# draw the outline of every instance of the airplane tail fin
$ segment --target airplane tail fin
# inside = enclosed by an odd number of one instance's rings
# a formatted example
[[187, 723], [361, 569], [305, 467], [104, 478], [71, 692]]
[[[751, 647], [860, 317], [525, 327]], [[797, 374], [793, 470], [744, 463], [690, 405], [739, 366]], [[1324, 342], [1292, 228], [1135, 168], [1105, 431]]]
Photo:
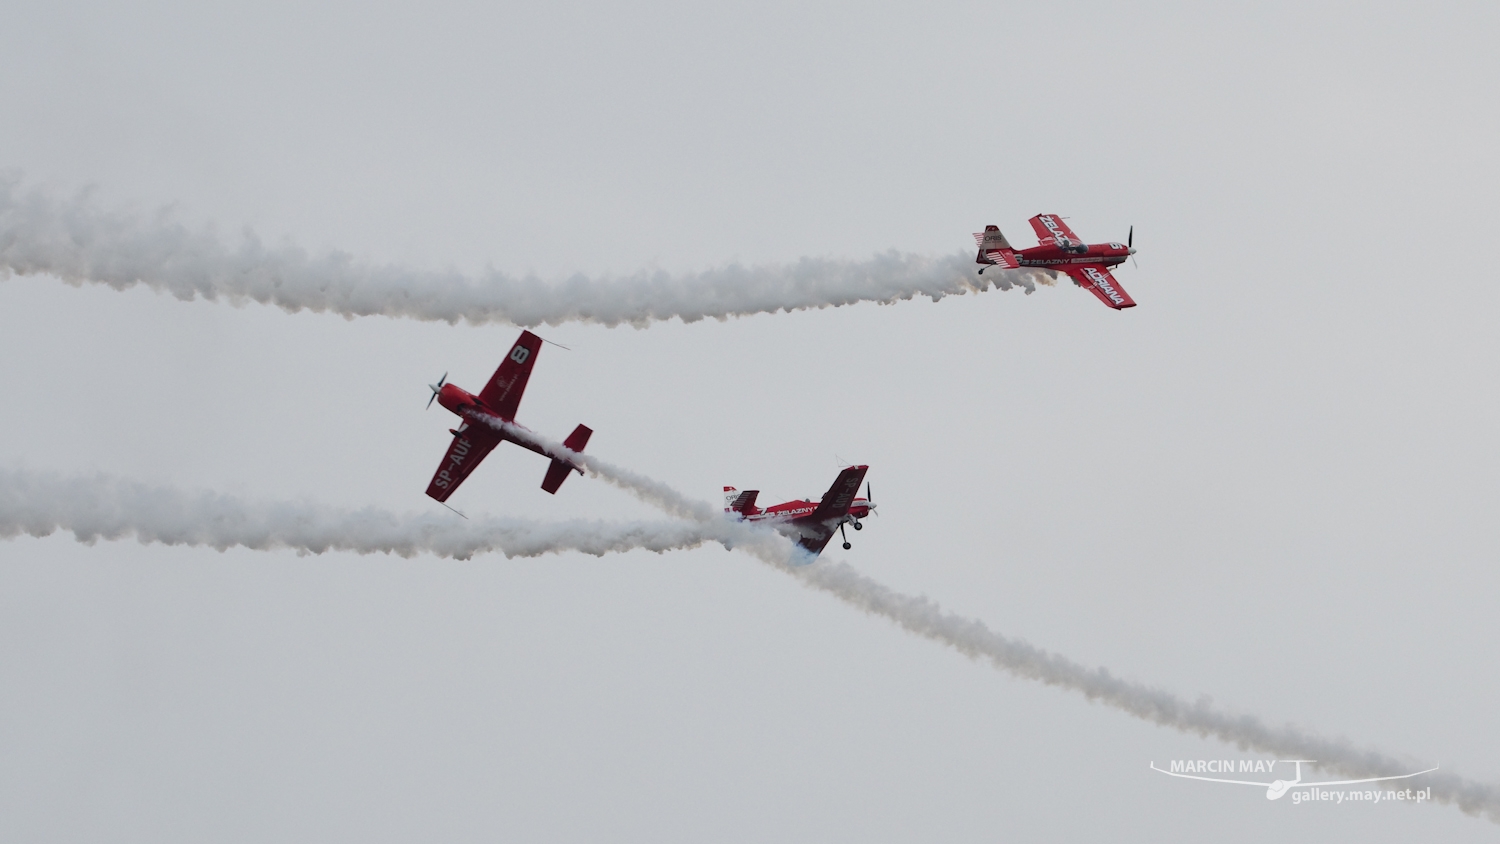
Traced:
[[[551, 494], [555, 494], [572, 470], [582, 473], [582, 469], [569, 462], [554, 457], [542, 482], [542, 489]], [[575, 452], [582, 453], [593, 431], [580, 423], [562, 444], [567, 448]]]
[[1014, 269], [1020, 266], [1013, 249], [996, 225], [987, 225], [984, 232], [973, 234], [979, 249], [976, 259], [976, 263]]
[[730, 486], [724, 487], [725, 507], [725, 513], [737, 513], [743, 515], [753, 515], [761, 512], [754, 505], [759, 490], [750, 490], [741, 492]]

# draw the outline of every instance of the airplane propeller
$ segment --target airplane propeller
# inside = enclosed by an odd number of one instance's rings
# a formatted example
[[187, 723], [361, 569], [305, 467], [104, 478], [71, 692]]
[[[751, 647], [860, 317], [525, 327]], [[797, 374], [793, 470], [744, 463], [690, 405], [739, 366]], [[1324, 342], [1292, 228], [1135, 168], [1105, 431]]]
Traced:
[[1135, 251], [1133, 247], [1133, 225], [1131, 225], [1128, 233], [1127, 242], [1127, 247], [1131, 256], [1133, 266], [1138, 269], [1138, 264], [1134, 256], [1135, 255]]
[[878, 512], [875, 503], [873, 502], [872, 485], [867, 481], [867, 490], [866, 499], [868, 503], [870, 515], [878, 515]]
[[[879, 515], [871, 497], [872, 494], [870, 485], [867, 481], [867, 492], [866, 497], [867, 515]], [[851, 520], [856, 531], [862, 530], [862, 525], [858, 518], [845, 519]]]
[[429, 409], [434, 400], [436, 399], [440, 391], [446, 382], [447, 371], [445, 373], [436, 385], [428, 385], [432, 392], [432, 395], [426, 407]]

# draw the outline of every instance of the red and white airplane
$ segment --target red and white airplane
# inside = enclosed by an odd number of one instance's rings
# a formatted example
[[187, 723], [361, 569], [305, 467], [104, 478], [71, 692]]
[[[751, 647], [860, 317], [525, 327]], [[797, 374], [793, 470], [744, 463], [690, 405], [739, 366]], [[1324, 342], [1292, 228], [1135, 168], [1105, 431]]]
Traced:
[[[433, 395], [428, 404], [429, 409], [434, 400], [463, 419], [458, 428], [450, 430], [453, 440], [425, 494], [443, 503], [474, 470], [487, 454], [503, 441], [509, 441], [552, 459], [541, 486], [546, 492], [555, 493], [572, 470], [583, 474], [583, 469], [568, 459], [550, 454], [539, 444], [526, 438], [527, 429], [514, 423], [514, 418], [543, 339], [524, 330], [491, 379], [477, 396], [446, 382], [446, 372], [436, 385], [429, 385]], [[573, 452], [583, 452], [592, 431], [580, 423], [562, 444]], [[504, 422], [515, 431], [502, 430], [491, 422]]]
[[[1075, 235], [1059, 215], [1042, 213], [1029, 220], [1039, 240], [1038, 246], [1016, 251], [995, 225], [987, 225], [984, 232], [973, 234], [979, 248], [976, 263], [1006, 268], [1035, 267], [1058, 270], [1070, 276], [1075, 284], [1093, 293], [1106, 305], [1117, 310], [1137, 305], [1110, 274], [1109, 267], [1121, 264], [1135, 253], [1132, 226], [1126, 243], [1086, 244]], [[981, 267], [980, 274], [989, 267]]]
[[725, 512], [747, 521], [768, 523], [798, 543], [808, 554], [808, 563], [821, 552], [836, 530], [843, 538], [843, 549], [852, 548], [843, 529], [846, 523], [852, 523], [855, 530], [862, 530], [861, 520], [876, 509], [867, 486], [866, 498], [857, 497], [858, 487], [869, 467], [861, 465], [844, 468], [818, 503], [808, 500], [794, 500], [763, 509], [754, 506], [758, 490], [739, 491], [732, 487], [724, 486]]

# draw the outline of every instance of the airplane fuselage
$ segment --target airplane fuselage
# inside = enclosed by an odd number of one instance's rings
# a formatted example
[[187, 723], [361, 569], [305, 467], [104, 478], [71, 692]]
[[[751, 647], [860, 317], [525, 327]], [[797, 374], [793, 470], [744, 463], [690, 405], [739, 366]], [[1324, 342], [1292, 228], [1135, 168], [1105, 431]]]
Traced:
[[1124, 263], [1131, 255], [1131, 249], [1122, 243], [1112, 243], [1081, 245], [1065, 249], [1050, 245], [1043, 245], [1014, 251], [1018, 262], [1022, 267], [1039, 267], [1043, 268], [1069, 264], [1092, 264], [1110, 267]]
[[[812, 515], [819, 506], [819, 502], [804, 500], [794, 500], [763, 509], [756, 508], [753, 512], [743, 514], [744, 520], [753, 521], [794, 522]], [[856, 521], [866, 518], [874, 507], [866, 498], [855, 498], [849, 509], [849, 517]]]
[[[486, 406], [478, 397], [450, 383], [443, 386], [437, 394], [437, 401], [443, 407], [471, 424], [495, 427], [486, 422], [486, 418], [506, 423], [529, 434], [529, 430], [510, 419], [506, 419]], [[535, 453], [549, 457], [553, 456], [535, 442], [515, 435], [503, 429], [497, 429], [496, 433], [505, 441], [511, 442]]]

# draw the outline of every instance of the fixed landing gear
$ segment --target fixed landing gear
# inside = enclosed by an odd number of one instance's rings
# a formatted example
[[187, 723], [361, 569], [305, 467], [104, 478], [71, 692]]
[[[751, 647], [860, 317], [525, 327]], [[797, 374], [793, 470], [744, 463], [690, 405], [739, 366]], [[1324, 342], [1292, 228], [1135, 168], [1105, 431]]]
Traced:
[[839, 528], [841, 535], [844, 538], [843, 545], [844, 550], [850, 550], [853, 546], [848, 542], [843, 523], [840, 523]]
[[857, 520], [852, 523], [855, 530], [857, 531], [862, 530], [862, 523]]

